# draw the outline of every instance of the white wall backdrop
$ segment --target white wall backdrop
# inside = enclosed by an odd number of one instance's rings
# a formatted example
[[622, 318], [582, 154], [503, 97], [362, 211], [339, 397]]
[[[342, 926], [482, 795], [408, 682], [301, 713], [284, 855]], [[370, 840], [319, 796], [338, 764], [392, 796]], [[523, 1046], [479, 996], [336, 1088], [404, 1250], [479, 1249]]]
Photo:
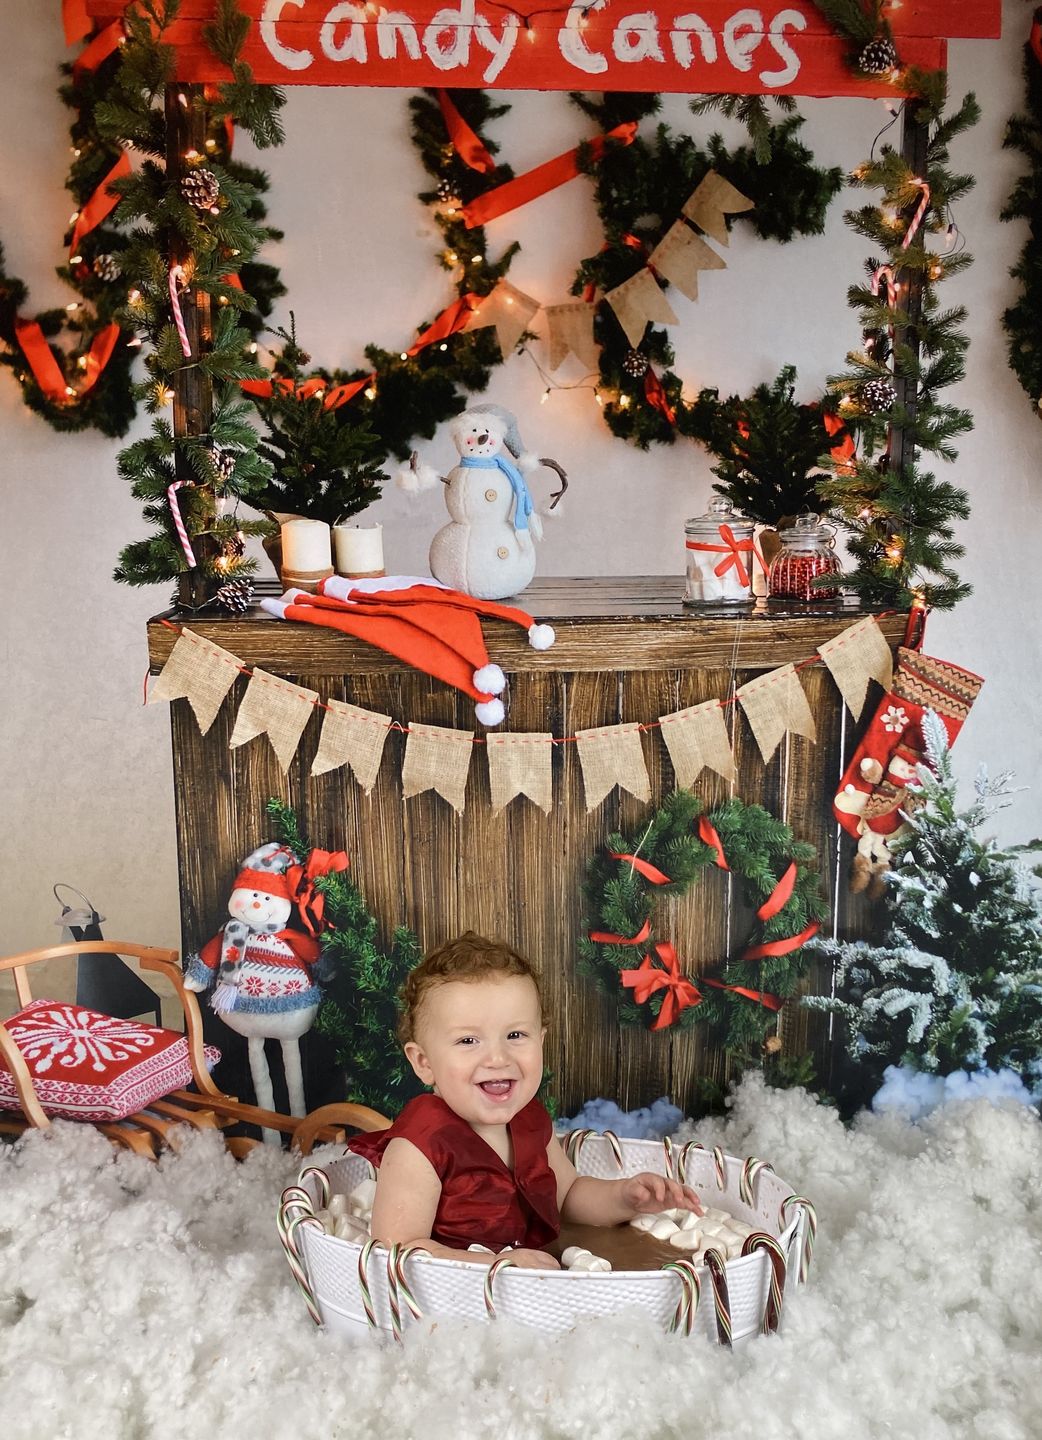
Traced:
[[[179, 940], [168, 719], [165, 706], [142, 708], [146, 618], [167, 605], [170, 586], [138, 591], [115, 585], [110, 575], [120, 546], [144, 532], [138, 508], [115, 471], [119, 444], [91, 432], [60, 436], [24, 407], [7, 371], [0, 375], [0, 550], [6, 598], [0, 617], [4, 694], [0, 715], [0, 794], [4, 798], [0, 941], [6, 952], [56, 938], [53, 882], [76, 884], [109, 916], [105, 933], [176, 946]], [[987, 683], [956, 750], [960, 770], [969, 780], [980, 762], [1014, 770], [1027, 792], [995, 821], [1000, 836], [1025, 839], [1039, 829], [1042, 656], [1037, 559], [1042, 538], [1042, 426], [1008, 368], [999, 317], [1014, 292], [1008, 274], [1024, 235], [997, 218], [1018, 166], [1000, 147], [1006, 119], [1021, 102], [1020, 51], [1030, 7], [1006, 0], [1003, 40], [951, 46], [952, 94], [976, 90], [984, 118], [956, 147], [953, 164], [976, 175], [977, 186], [955, 217], [977, 263], [945, 293], [969, 309], [969, 371], [952, 400], [973, 409], [976, 424], [950, 474], [973, 498], [963, 569], [976, 591], [953, 615], [932, 617], [926, 649], [985, 674]], [[286, 146], [259, 158], [271, 175], [270, 214], [287, 236], [276, 252], [305, 349], [328, 365], [359, 365], [366, 341], [402, 348], [452, 296], [433, 258], [439, 234], [415, 195], [426, 183], [410, 141], [404, 94], [296, 89], [289, 92]], [[712, 481], [706, 456], [688, 441], [642, 453], [608, 435], [589, 389], [557, 390], [540, 405], [545, 387], [531, 359], [522, 354], [498, 369], [486, 397], [516, 410], [528, 445], [561, 460], [572, 478], [565, 515], [550, 525], [539, 563], [544, 574], [677, 574], [680, 589], [683, 520], [705, 509]], [[677, 367], [692, 391], [706, 383], [743, 392], [790, 361], [799, 367], [799, 395], [811, 399], [859, 336], [845, 288], [860, 276], [865, 246], [843, 226], [848, 193], [833, 204], [826, 235], [781, 246], [736, 228], [724, 272], [704, 276], [697, 306], [675, 296]], [[0, 7], [0, 46], [8, 79], [0, 94], [0, 232], [10, 271], [28, 281], [33, 311], [69, 298], [53, 272], [71, 203], [62, 186], [69, 158], [66, 112], [56, 96], [57, 67], [65, 57], [58, 6], [10, 0]], [[488, 227], [492, 249], [521, 240], [509, 279], [546, 304], [564, 299], [577, 261], [600, 243], [589, 183], [581, 179]], [[494, 132], [517, 173], [574, 144], [591, 129], [563, 95], [517, 94]], [[879, 101], [804, 101], [805, 137], [820, 164], [855, 165], [887, 117]], [[444, 515], [440, 494], [409, 500], [392, 489], [369, 514], [384, 523], [388, 568], [424, 573], [428, 541]], [[663, 117], [678, 127], [713, 128], [672, 96]], [[443, 468], [453, 453], [445, 435], [421, 446], [422, 457]], [[565, 384], [583, 377], [566, 365], [554, 378]]]

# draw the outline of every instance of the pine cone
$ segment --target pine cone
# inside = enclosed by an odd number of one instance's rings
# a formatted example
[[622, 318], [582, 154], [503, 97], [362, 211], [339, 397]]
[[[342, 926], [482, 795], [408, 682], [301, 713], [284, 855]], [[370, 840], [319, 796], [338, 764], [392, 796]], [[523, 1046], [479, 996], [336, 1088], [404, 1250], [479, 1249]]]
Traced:
[[215, 445], [211, 453], [212, 462], [220, 480], [226, 482], [230, 480], [234, 472], [236, 457], [234, 452]]
[[895, 388], [889, 380], [878, 378], [868, 381], [859, 388], [856, 396], [859, 405], [869, 414], [879, 414], [891, 410], [897, 398]]
[[117, 255], [108, 252], [99, 254], [93, 259], [92, 266], [93, 272], [97, 278], [106, 283], [116, 280], [121, 272], [121, 262]]
[[646, 354], [636, 349], [630, 349], [622, 360], [622, 370], [629, 378], [640, 379], [647, 373], [650, 363]]
[[877, 36], [864, 47], [858, 58], [858, 67], [864, 73], [870, 75], [882, 75], [897, 67], [899, 62], [896, 49], [891, 40], [883, 36]]
[[185, 201], [200, 212], [212, 209], [218, 198], [220, 191], [220, 184], [213, 172], [205, 168], [189, 171], [181, 180], [181, 193]]
[[212, 599], [218, 606], [233, 613], [242, 614], [252, 606], [254, 597], [254, 587], [252, 581], [245, 579], [232, 580], [220, 587]]

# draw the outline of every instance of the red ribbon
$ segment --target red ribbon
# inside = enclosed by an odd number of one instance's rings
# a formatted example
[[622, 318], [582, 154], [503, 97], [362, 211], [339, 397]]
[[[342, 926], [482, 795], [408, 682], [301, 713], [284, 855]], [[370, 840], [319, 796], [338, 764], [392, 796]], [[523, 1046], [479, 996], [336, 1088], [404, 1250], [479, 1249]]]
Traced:
[[714, 568], [714, 573], [721, 578], [732, 566], [736, 567], [739, 583], [743, 586], [750, 585], [750, 576], [742, 559], [742, 552], [751, 553], [754, 548], [752, 538], [737, 541], [729, 524], [723, 523], [719, 527], [720, 538], [724, 541], [724, 545], [715, 545], [687, 540], [686, 547], [693, 550], [721, 553], [725, 556]]
[[1037, 8], [1034, 13], [1029, 36], [1029, 44], [1037, 62], [1042, 66], [1042, 14]]
[[609, 852], [610, 858], [628, 863], [651, 883], [657, 885], [672, 884], [671, 878], [646, 861], [634, 855]]
[[85, 395], [98, 381], [110, 359], [121, 334], [119, 325], [111, 322], [96, 335], [86, 356], [84, 379], [78, 390], [79, 395]]
[[86, 71], [93, 71], [120, 46], [124, 37], [124, 28], [122, 20], [115, 20], [98, 32], [73, 63], [72, 70], [75, 77]]
[[62, 15], [65, 41], [67, 45], [71, 45], [84, 38], [90, 33], [92, 22], [87, 13], [86, 0], [62, 0]]
[[659, 1013], [651, 1027], [652, 1031], [667, 1028], [674, 1023], [684, 1008], [700, 1003], [702, 996], [696, 987], [681, 974], [675, 948], [668, 941], [655, 945], [655, 951], [664, 968], [653, 966], [650, 956], [645, 955], [639, 968], [619, 972], [622, 986], [633, 989], [635, 1003], [643, 1004], [660, 989], [665, 991]]
[[65, 376], [46, 339], [38, 322], [15, 322], [15, 334], [36, 381], [45, 396], [56, 403], [67, 403], [72, 397], [68, 395]]
[[125, 153], [121, 155], [82, 208], [73, 228], [70, 244], [70, 255], [75, 254], [82, 238], [101, 223], [116, 206], [121, 197], [108, 188], [113, 181], [131, 173], [130, 161]]
[[646, 399], [651, 406], [660, 411], [670, 424], [675, 424], [676, 413], [674, 407], [670, 405], [668, 398], [659, 378], [650, 366], [645, 373], [644, 387]]
[[796, 935], [750, 947], [742, 953], [740, 960], [748, 961], [787, 954], [799, 948], [819, 930], [818, 922], [812, 922], [802, 931]]
[[290, 865], [286, 873], [291, 895], [298, 909], [305, 928], [313, 936], [319, 935], [324, 928], [332, 928], [324, 919], [325, 897], [315, 884], [316, 880], [323, 876], [344, 871], [349, 867], [349, 859], [345, 851], [329, 852], [314, 848], [309, 853], [304, 864]]
[[727, 984], [723, 982], [703, 976], [702, 983], [721, 990], [737, 994], [749, 999], [772, 1011], [779, 1011], [784, 1004], [784, 1000], [777, 996], [740, 986]]
[[489, 173], [495, 169], [495, 162], [481, 139], [459, 112], [446, 90], [438, 88], [436, 95], [451, 142], [460, 159], [470, 168], [481, 173]]
[[768, 898], [758, 910], [757, 915], [760, 920], [767, 921], [775, 916], [787, 904], [793, 893], [797, 875], [796, 861], [792, 861]]
[[701, 815], [698, 822], [698, 834], [700, 839], [717, 853], [715, 862], [718, 867], [726, 870], [730, 869], [725, 856], [722, 843], [718, 833], [707, 816]]
[[830, 450], [830, 455], [837, 464], [840, 474], [852, 474], [854, 470], [853, 460], [856, 452], [855, 444], [842, 418], [833, 413], [825, 412], [822, 417], [824, 426], [830, 437], [842, 437]]
[[630, 939], [608, 932], [590, 932], [588, 938], [595, 943], [631, 946], [642, 944], [648, 938], [651, 928], [649, 915], [637, 935]]
[[[578, 159], [581, 147], [576, 147], [479, 196], [462, 209], [461, 216], [467, 228], [474, 228], [528, 203], [580, 174]], [[623, 146], [629, 145], [636, 138], [637, 122], [626, 122], [587, 143], [595, 161], [602, 158], [611, 140]]]

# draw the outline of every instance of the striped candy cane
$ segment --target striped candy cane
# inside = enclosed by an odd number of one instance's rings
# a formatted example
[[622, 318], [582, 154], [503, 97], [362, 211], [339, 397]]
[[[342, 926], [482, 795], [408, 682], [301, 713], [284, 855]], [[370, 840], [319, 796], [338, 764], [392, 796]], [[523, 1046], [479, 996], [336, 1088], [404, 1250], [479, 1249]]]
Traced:
[[750, 1156], [744, 1160], [739, 1180], [739, 1194], [741, 1201], [751, 1208], [755, 1207], [755, 1191], [757, 1178], [762, 1171], [769, 1171], [773, 1173], [773, 1166], [768, 1162]]
[[718, 1340], [721, 1345], [732, 1348], [732, 1328], [725, 1258], [717, 1248], [710, 1248], [705, 1251], [703, 1263], [709, 1272], [712, 1285], [717, 1328]]
[[912, 242], [921, 225], [930, 201], [931, 193], [929, 184], [922, 180], [917, 179], [912, 182], [919, 186], [922, 192], [921, 200], [914, 214], [901, 244], [901, 250], [907, 249]]
[[373, 1302], [371, 1288], [368, 1281], [368, 1261], [373, 1249], [379, 1243], [374, 1239], [370, 1239], [362, 1246], [358, 1261], [358, 1276], [359, 1292], [367, 1322], [371, 1330], [378, 1329], [378, 1323]]
[[505, 1252], [497, 1257], [487, 1269], [484, 1281], [484, 1301], [488, 1315], [491, 1320], [496, 1319], [496, 1311], [493, 1296], [493, 1284], [496, 1276], [502, 1268], [517, 1267], [517, 1262], [509, 1252]]
[[664, 1263], [662, 1269], [676, 1272], [681, 1280], [681, 1295], [669, 1326], [670, 1333], [675, 1333], [683, 1326], [685, 1336], [691, 1335], [701, 1296], [701, 1282], [699, 1272], [690, 1260], [678, 1259]]
[[692, 1153], [696, 1151], [704, 1151], [705, 1147], [701, 1141], [686, 1141], [681, 1148], [678, 1165], [678, 1177], [682, 1183], [686, 1184], [688, 1177], [688, 1167]]
[[602, 1132], [602, 1138], [608, 1143], [619, 1169], [624, 1168], [624, 1161], [622, 1147], [620, 1140], [616, 1133], [607, 1129]]
[[785, 1254], [776, 1238], [765, 1232], [755, 1232], [746, 1238], [742, 1250], [743, 1256], [763, 1251], [767, 1253], [771, 1269], [770, 1282], [761, 1333], [766, 1334], [773, 1333], [778, 1329], [781, 1318], [787, 1269]]
[[169, 269], [168, 280], [168, 287], [175, 326], [178, 336], [183, 356], [188, 359], [191, 354], [191, 346], [187, 333], [178, 295], [178, 284], [184, 281], [184, 272], [181, 264], [175, 264]]
[[298, 1176], [297, 1186], [303, 1189], [306, 1179], [314, 1176], [320, 1191], [320, 1205], [323, 1209], [328, 1206], [331, 1195], [331, 1184], [325, 1169], [316, 1165], [310, 1165], [302, 1168]]
[[306, 1267], [296, 1236], [297, 1227], [310, 1225], [322, 1230], [322, 1225], [313, 1212], [310, 1197], [298, 1187], [289, 1187], [283, 1194], [276, 1218], [276, 1227], [292, 1274], [310, 1315], [316, 1325], [321, 1327], [322, 1320], [308, 1276]]
[[415, 1320], [422, 1318], [422, 1312], [411, 1291], [404, 1272], [404, 1263], [409, 1256], [423, 1247], [416, 1244], [395, 1242], [389, 1248], [387, 1263], [387, 1287], [392, 1329], [395, 1340], [399, 1343], [403, 1343], [402, 1300]]
[[816, 1212], [812, 1203], [804, 1197], [793, 1194], [782, 1200], [780, 1208], [780, 1225], [783, 1230], [789, 1224], [788, 1211], [794, 1205], [801, 1207], [804, 1221], [803, 1238], [799, 1267], [799, 1283], [806, 1283], [817, 1230]]
[[191, 482], [185, 481], [176, 481], [167, 488], [166, 493], [174, 525], [189, 567], [195, 569], [197, 561], [182, 518], [177, 500], [177, 491], [185, 486], [191, 487]]
[[717, 1146], [712, 1149], [717, 1187], [722, 1191], [726, 1191], [728, 1186], [727, 1165], [726, 1155], [721, 1147]]

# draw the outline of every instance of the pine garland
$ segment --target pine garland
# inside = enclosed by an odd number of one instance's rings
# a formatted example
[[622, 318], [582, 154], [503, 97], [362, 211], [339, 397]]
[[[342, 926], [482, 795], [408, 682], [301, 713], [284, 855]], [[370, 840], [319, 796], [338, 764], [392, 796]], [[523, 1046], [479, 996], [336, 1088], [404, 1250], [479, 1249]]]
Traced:
[[1025, 43], [1023, 63], [1026, 114], [1015, 114], [1008, 122], [1002, 147], [1020, 153], [1028, 163], [1029, 171], [1019, 177], [1000, 217], [1003, 221], [1024, 220], [1028, 226], [1028, 233], [1017, 263], [1009, 272], [1019, 283], [1020, 292], [1015, 302], [1003, 312], [1002, 322], [1008, 338], [1009, 364], [1038, 412], [1042, 416], [1042, 330], [1038, 318], [1042, 311], [1042, 60], [1035, 46], [1038, 42], [1039, 24], [1037, 18], [1032, 27], [1032, 39]]
[[[586, 904], [583, 934], [579, 941], [580, 970], [617, 1001], [620, 1024], [651, 1023], [661, 1008], [661, 996], [652, 996], [648, 1006], [640, 1007], [620, 985], [620, 971], [636, 968], [663, 937], [654, 901], [684, 894], [695, 878], [717, 861], [716, 849], [699, 838], [697, 825], [705, 810], [699, 797], [683, 789], [670, 795], [641, 832], [626, 836], [614, 832], [590, 863], [584, 887]], [[796, 878], [791, 896], [773, 918], [756, 923], [750, 945], [796, 936], [828, 913], [820, 893], [813, 846], [795, 841], [791, 829], [760, 806], [731, 799], [707, 816], [719, 836], [730, 871], [742, 881], [744, 902], [754, 911], [768, 899], [790, 862], [796, 863]], [[706, 987], [699, 1003], [682, 1009], [674, 1027], [683, 1030], [706, 1022], [729, 1053], [743, 1064], [760, 1063], [764, 1041], [775, 1023], [773, 1011], [733, 991]], [[736, 955], [725, 960], [715, 980], [785, 998], [795, 995], [808, 963], [804, 947], [749, 963]], [[670, 877], [670, 884], [651, 885], [635, 867], [611, 855], [637, 855]], [[640, 934], [650, 915], [651, 931], [639, 946], [593, 941], [590, 933], [603, 933], [630, 938]]]
[[1042, 1081], [1042, 901], [1020, 858], [1025, 851], [1042, 849], [1042, 841], [1005, 849], [978, 833], [1010, 790], [1008, 774], [991, 783], [983, 773], [977, 778], [975, 802], [960, 810], [944, 724], [929, 711], [924, 722], [928, 764], [919, 766], [920, 798], [910, 816], [910, 830], [895, 842], [895, 862], [887, 878], [886, 927], [881, 943], [815, 941], [810, 946], [837, 963], [838, 995], [805, 997], [803, 1005], [839, 1016], [854, 1074], [858, 1102], [876, 1092], [888, 1065], [899, 1064], [937, 1075], [984, 1068], [1014, 1070], [1032, 1088]]

